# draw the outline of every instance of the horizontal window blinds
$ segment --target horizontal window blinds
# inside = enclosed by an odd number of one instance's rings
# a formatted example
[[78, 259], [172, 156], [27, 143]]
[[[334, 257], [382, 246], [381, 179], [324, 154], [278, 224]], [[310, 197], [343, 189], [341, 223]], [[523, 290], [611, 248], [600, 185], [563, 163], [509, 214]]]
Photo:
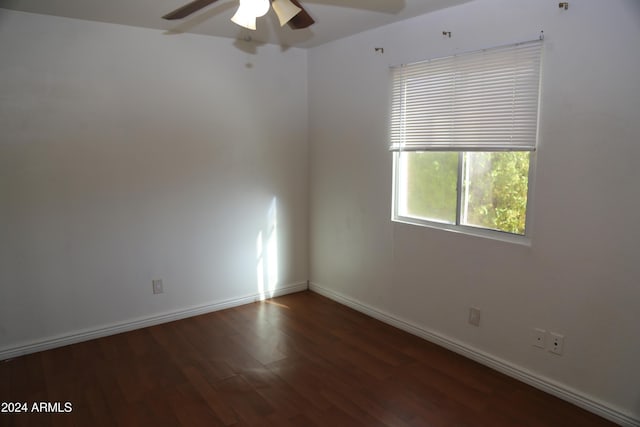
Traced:
[[505, 150], [532, 151], [536, 149], [538, 117], [538, 105], [542, 40], [523, 43], [405, 65], [392, 68], [391, 151], [501, 151]]

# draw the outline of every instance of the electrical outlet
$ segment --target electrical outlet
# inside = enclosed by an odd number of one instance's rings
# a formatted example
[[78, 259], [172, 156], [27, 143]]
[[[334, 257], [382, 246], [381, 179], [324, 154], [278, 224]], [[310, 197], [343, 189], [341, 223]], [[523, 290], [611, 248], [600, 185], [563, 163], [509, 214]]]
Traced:
[[159, 294], [163, 293], [163, 282], [161, 279], [157, 279], [152, 281], [153, 293], [154, 294]]
[[479, 326], [480, 322], [481, 310], [478, 308], [474, 307], [470, 307], [469, 312], [469, 314], [468, 323], [475, 326]]
[[558, 333], [550, 332], [549, 337], [550, 335], [549, 351], [555, 354], [559, 355], [563, 355], [564, 340], [564, 336]]
[[543, 349], [546, 348], [546, 330], [538, 328], [534, 328], [533, 330], [532, 345]]

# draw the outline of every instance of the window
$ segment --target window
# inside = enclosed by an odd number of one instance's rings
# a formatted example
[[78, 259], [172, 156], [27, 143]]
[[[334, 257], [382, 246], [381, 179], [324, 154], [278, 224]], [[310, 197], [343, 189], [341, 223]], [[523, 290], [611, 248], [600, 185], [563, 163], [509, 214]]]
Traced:
[[537, 142], [541, 40], [400, 66], [392, 68], [391, 150], [394, 156], [393, 220], [467, 231], [488, 230], [526, 236], [530, 173]]

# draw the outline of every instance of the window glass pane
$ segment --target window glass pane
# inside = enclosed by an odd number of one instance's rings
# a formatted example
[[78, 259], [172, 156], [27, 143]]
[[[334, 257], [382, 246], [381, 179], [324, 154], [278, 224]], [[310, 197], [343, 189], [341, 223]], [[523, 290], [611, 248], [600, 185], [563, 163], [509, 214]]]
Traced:
[[525, 228], [530, 152], [467, 152], [464, 157], [463, 168], [463, 179], [461, 213], [461, 224], [497, 230], [517, 234], [524, 235]]
[[398, 193], [398, 215], [408, 217], [415, 217], [433, 221], [455, 224], [456, 220], [457, 198], [458, 153], [452, 152], [400, 152], [399, 156]]

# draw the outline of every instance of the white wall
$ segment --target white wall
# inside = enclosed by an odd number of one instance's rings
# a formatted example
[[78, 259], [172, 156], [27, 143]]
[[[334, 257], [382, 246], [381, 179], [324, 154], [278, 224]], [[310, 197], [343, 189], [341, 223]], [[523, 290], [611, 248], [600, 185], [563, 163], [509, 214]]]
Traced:
[[[0, 10], [0, 306], [0, 350], [14, 349], [33, 342], [201, 306], [257, 294], [256, 237], [267, 226], [269, 206], [276, 197], [278, 221], [278, 287], [307, 282], [307, 96], [306, 51], [261, 45], [254, 56], [235, 47], [232, 40], [184, 34], [170, 35], [152, 30]], [[151, 280], [159, 278], [164, 280], [164, 295], [152, 295]]]
[[[311, 189], [310, 251], [311, 281], [320, 288], [408, 323], [541, 379], [548, 385], [558, 384], [565, 394], [575, 393], [640, 424], [640, 339], [640, 265], [637, 245], [640, 240], [638, 184], [640, 180], [640, 3], [635, 0], [573, 0], [568, 11], [560, 10], [557, 3], [534, 0], [480, 0], [364, 33], [309, 50], [309, 69]], [[532, 213], [534, 222], [531, 247], [391, 222], [391, 155], [387, 150], [388, 66], [537, 38], [541, 29], [546, 34], [540, 136]], [[557, 356], [531, 346], [531, 331], [535, 326], [565, 334], [564, 356]], [[468, 307], [480, 306], [483, 316], [480, 329], [467, 324]], [[452, 38], [442, 37], [442, 31], [452, 31]], [[375, 53], [374, 47], [384, 47], [384, 54]]]

